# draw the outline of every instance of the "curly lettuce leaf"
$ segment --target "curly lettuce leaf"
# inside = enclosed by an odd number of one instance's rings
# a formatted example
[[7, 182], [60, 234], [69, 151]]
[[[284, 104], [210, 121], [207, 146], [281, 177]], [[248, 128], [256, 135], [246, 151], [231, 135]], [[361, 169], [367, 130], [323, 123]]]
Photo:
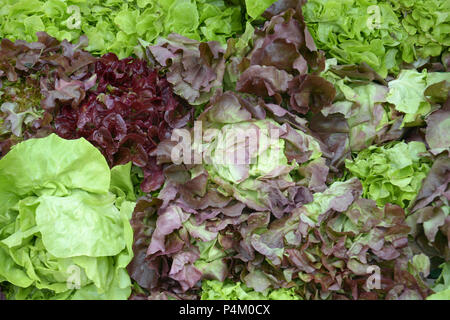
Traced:
[[202, 282], [202, 287], [201, 300], [302, 300], [301, 296], [295, 293], [295, 287], [289, 289], [285, 288], [275, 289], [268, 289], [263, 292], [257, 292], [240, 282], [235, 283], [229, 280], [223, 282], [215, 280], [206, 280]]
[[363, 196], [376, 201], [378, 206], [383, 206], [389, 203], [396, 204], [403, 208], [407, 208], [416, 197], [421, 187], [423, 181], [426, 177], [431, 167], [431, 161], [427, 156], [427, 152], [425, 144], [421, 142], [413, 141], [408, 143], [402, 142], [394, 142], [380, 147], [372, 146], [358, 153], [356, 157], [352, 160], [347, 159], [345, 164], [351, 175], [358, 177], [361, 181], [363, 185]]
[[218, 41], [224, 45], [227, 39], [243, 32], [243, 21], [248, 13], [253, 18], [259, 17], [262, 12], [274, 2], [273, 0], [253, 0], [233, 2], [221, 0], [214, 1], [200, 0], [167, 0], [163, 1], [149, 0], [115, 1], [85, 0], [71, 1], [51, 0], [47, 1], [37, 0], [4, 0], [0, 12], [0, 37], [15, 40], [19, 39], [29, 41], [36, 40], [36, 32], [43, 31], [60, 40], [77, 41], [83, 33], [89, 38], [90, 43], [87, 50], [97, 55], [101, 55], [110, 52], [116, 53], [120, 58], [130, 56], [139, 42], [155, 43], [159, 37], [165, 37], [171, 33], [177, 33], [192, 39], [207, 41]]
[[317, 45], [321, 49], [327, 50], [328, 54], [338, 59], [341, 63], [352, 64], [366, 63], [377, 71], [384, 79], [389, 73], [396, 74], [401, 70], [402, 62], [411, 63], [417, 60], [440, 56], [449, 45], [448, 13], [450, 12], [450, 6], [447, 0], [420, 0], [416, 1], [402, 0], [385, 1], [379, 0], [372, 1], [354, 0], [343, 1], [335, 0], [309, 0], [303, 7], [306, 22]]

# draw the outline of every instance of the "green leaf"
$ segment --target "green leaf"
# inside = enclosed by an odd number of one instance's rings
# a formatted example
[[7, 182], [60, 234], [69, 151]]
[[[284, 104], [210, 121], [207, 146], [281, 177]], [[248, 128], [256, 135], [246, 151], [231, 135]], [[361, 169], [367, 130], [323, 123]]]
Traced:
[[337, 58], [341, 64], [360, 64], [365, 62], [384, 78], [389, 74], [398, 74], [403, 62], [412, 63], [420, 59], [426, 59], [440, 56], [449, 44], [448, 14], [450, 10], [450, 6], [448, 0], [419, 0], [415, 1], [395, 0], [386, 1], [378, 0], [365, 1], [359, 0], [308, 0], [303, 7], [303, 13], [310, 32], [317, 46], [331, 56]]
[[80, 256], [99, 257], [116, 255], [124, 249], [126, 244], [124, 240], [122, 223], [119, 210], [114, 205], [115, 195], [91, 195], [84, 192], [79, 192], [75, 191], [69, 196], [63, 197], [47, 196], [43, 196], [39, 198], [40, 203], [36, 211], [36, 222], [42, 237], [43, 242], [48, 252], [56, 257], [61, 258]]
[[416, 197], [421, 187], [422, 182], [427, 175], [431, 167], [431, 161], [428, 157], [426, 146], [421, 142], [413, 141], [409, 143], [401, 142], [390, 143], [381, 147], [373, 146], [359, 152], [353, 160], [346, 160], [346, 167], [352, 175], [360, 179], [363, 186], [363, 197], [371, 199], [376, 201], [378, 206], [383, 206], [389, 203], [396, 204], [405, 209], [410, 205], [412, 200]]
[[431, 295], [426, 298], [426, 300], [450, 300], [450, 289], [448, 289], [443, 291]]
[[72, 140], [64, 140], [53, 134], [43, 139], [29, 139], [13, 147], [11, 151], [0, 160], [0, 279], [6, 287], [6, 292], [9, 299], [127, 299], [131, 292], [131, 282], [126, 269], [133, 256], [132, 248], [133, 234], [130, 222], [135, 203], [126, 199], [134, 199], [130, 175], [131, 164], [115, 167], [111, 172], [105, 160], [98, 150], [84, 139]]
[[254, 19], [258, 18], [265, 10], [273, 4], [277, 0], [245, 0], [246, 8], [247, 8], [247, 12], [250, 17]]
[[211, 280], [204, 280], [202, 283], [202, 292], [201, 299], [204, 300], [302, 300], [301, 296], [295, 292], [295, 287], [290, 288], [268, 289], [263, 292], [257, 292], [240, 282], [234, 282], [230, 280], [223, 281]]
[[[232, 37], [242, 32], [246, 14], [244, 1], [239, 1], [169, 0], [160, 1], [150, 0], [108, 1], [93, 0], [89, 1], [75, 1], [69, 2], [57, 0], [8, 1], [2, 4], [0, 12], [0, 37], [15, 40], [37, 41], [36, 31], [44, 31], [59, 40], [78, 41], [83, 34], [87, 35], [89, 39], [89, 45], [86, 49], [96, 54], [104, 54], [110, 52], [117, 54], [120, 58], [124, 58], [132, 54], [139, 38], [153, 44], [160, 38], [165, 38], [171, 33], [178, 33], [184, 36], [203, 41], [218, 41], [225, 45], [228, 38]], [[251, 15], [257, 17], [274, 1], [249, 1]]]

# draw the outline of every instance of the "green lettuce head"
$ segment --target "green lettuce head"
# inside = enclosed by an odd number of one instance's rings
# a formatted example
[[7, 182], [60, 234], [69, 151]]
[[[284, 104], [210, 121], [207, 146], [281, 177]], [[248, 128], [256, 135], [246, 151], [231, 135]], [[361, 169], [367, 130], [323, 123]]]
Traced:
[[204, 280], [202, 283], [202, 290], [201, 299], [204, 300], [303, 300], [301, 296], [295, 293], [295, 287], [289, 288], [271, 289], [269, 288], [262, 292], [258, 292], [240, 282], [233, 282], [230, 280], [223, 282], [215, 280]]
[[130, 177], [131, 164], [115, 167], [110, 170], [105, 159], [98, 150], [84, 139], [72, 140], [64, 140], [53, 134], [45, 138], [28, 140], [17, 145], [0, 161], [0, 282], [4, 282], [8, 299], [127, 299], [131, 292], [131, 283], [126, 268], [133, 256], [132, 247], [133, 236], [131, 226], [129, 222], [135, 205], [133, 189]]
[[362, 151], [352, 160], [346, 160], [346, 167], [352, 175], [358, 177], [362, 183], [363, 187], [363, 197], [375, 200], [378, 206], [383, 206], [389, 203], [398, 205], [403, 208], [407, 208], [416, 197], [421, 187], [423, 179], [425, 179], [431, 167], [431, 160], [426, 156], [428, 155], [425, 144], [415, 141], [407, 143], [403, 142], [395, 143], [389, 143], [381, 147], [372, 146]]

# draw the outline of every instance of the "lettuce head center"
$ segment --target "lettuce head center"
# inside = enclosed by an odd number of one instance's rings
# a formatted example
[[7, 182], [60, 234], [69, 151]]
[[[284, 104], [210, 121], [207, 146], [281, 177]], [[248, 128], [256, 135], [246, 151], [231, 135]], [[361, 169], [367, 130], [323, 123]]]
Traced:
[[282, 139], [273, 139], [266, 121], [254, 121], [256, 122], [233, 124], [225, 125], [215, 138], [206, 146], [206, 150], [210, 151], [211, 159], [209, 167], [212, 175], [217, 175], [226, 180], [233, 183], [239, 183], [251, 176], [256, 177], [265, 175], [276, 169], [277, 167], [287, 165], [288, 161], [284, 153], [285, 147], [285, 141]]

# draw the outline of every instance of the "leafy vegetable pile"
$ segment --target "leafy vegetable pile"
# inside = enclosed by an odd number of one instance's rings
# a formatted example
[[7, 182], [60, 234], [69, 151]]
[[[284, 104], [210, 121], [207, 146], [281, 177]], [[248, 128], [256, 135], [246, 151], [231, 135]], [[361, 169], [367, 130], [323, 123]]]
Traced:
[[304, 8], [305, 18], [316, 42], [321, 49], [326, 49], [329, 54], [337, 58], [342, 63], [347, 63], [351, 64], [365, 62], [384, 77], [389, 73], [398, 74], [403, 62], [409, 64], [420, 63], [434, 57], [439, 60], [442, 54], [447, 68], [450, 56], [449, 50], [450, 42], [449, 18], [450, 4], [445, 0], [419, 0], [415, 1], [405, 0], [374, 1], [354, 0], [308, 0]]
[[450, 74], [447, 36], [450, 10], [445, 1], [361, 1], [357, 0], [203, 1], [172, 0], [92, 3], [74, 2], [81, 10], [80, 29], [69, 27], [72, 1], [40, 2], [7, 1], [0, 13], [9, 23], [0, 27], [0, 82], [0, 298], [17, 299], [177, 299], [229, 300], [392, 299], [450, 299], [450, 138]]
[[3, 60], [1, 68], [6, 86], [5, 92], [0, 98], [2, 115], [0, 144], [2, 152], [6, 154], [10, 147], [24, 138], [41, 137], [54, 132], [66, 139], [85, 138], [100, 149], [111, 166], [131, 162], [141, 169], [142, 191], [149, 192], [158, 189], [162, 184], [161, 169], [150, 154], [161, 139], [170, 138], [171, 129], [184, 126], [192, 119], [192, 108], [174, 94], [167, 80], [159, 75], [157, 70], [149, 67], [144, 60], [129, 58], [119, 60], [113, 53], [97, 58], [80, 49], [87, 45], [85, 37], [78, 45], [72, 45], [66, 41], [60, 42], [44, 33], [39, 33], [40, 41], [30, 44], [18, 41], [13, 43], [6, 39], [2, 41], [0, 55]]
[[173, 32], [198, 40], [213, 40], [225, 43], [226, 39], [242, 31], [242, 19], [246, 17], [256, 18], [275, 0], [254, 0], [236, 1], [220, 0], [216, 1], [200, 0], [166, 0], [162, 1], [148, 0], [130, 0], [124, 1], [118, 0], [96, 1], [54, 0], [47, 1], [33, 0], [2, 0], [0, 37], [16, 40], [36, 41], [36, 32], [43, 31], [60, 40], [77, 41], [84, 34], [91, 40], [87, 50], [96, 54], [104, 54], [110, 52], [116, 53], [120, 58], [124, 58], [133, 53], [133, 49], [140, 41], [151, 43], [161, 37]]

